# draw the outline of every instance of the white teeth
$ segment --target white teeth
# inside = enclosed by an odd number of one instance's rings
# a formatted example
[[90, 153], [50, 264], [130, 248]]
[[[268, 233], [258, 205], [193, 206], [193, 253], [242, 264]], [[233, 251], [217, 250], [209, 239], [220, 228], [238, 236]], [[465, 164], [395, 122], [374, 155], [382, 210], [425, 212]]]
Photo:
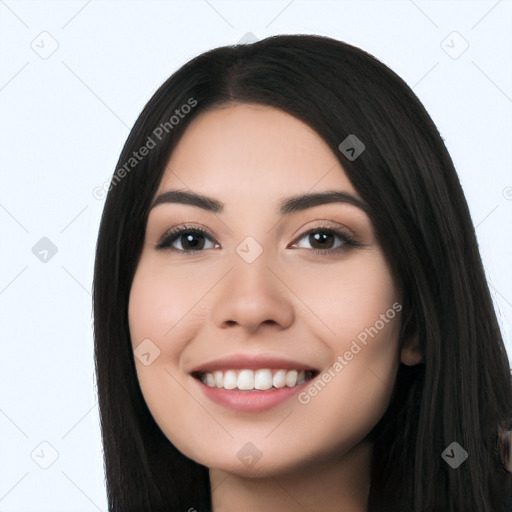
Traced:
[[293, 370], [290, 371], [286, 373], [286, 384], [288, 387], [292, 387], [296, 385], [297, 379], [297, 371]]
[[224, 371], [223, 387], [226, 389], [233, 389], [237, 387], [237, 379], [236, 374], [234, 370], [229, 370], [225, 372]]
[[217, 371], [213, 372], [215, 387], [219, 388], [222, 387], [223, 387], [223, 372], [221, 371]]
[[249, 390], [254, 389], [254, 372], [251, 370], [242, 370], [239, 374], [237, 384], [238, 389], [243, 390]]
[[214, 378], [212, 374], [211, 373], [207, 373], [206, 376], [206, 383], [209, 387], [213, 387], [214, 385]]
[[255, 372], [254, 381], [254, 388], [260, 390], [266, 390], [272, 388], [272, 374], [270, 369], [260, 369]]
[[276, 388], [281, 388], [285, 386], [286, 384], [286, 370], [279, 370], [274, 374], [273, 379], [273, 386]]
[[264, 369], [252, 370], [247, 368], [242, 370], [232, 370], [208, 372], [201, 374], [200, 378], [203, 383], [210, 387], [229, 389], [237, 389], [246, 391], [253, 390], [267, 390], [272, 388], [293, 387], [300, 385], [313, 376], [313, 371], [297, 370], [288, 370], [282, 369], [276, 370]]

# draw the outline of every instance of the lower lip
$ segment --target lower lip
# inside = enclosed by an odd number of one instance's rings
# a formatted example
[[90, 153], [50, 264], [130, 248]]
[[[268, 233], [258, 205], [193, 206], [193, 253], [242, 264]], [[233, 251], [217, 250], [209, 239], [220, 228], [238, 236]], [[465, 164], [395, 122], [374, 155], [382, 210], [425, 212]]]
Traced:
[[255, 390], [251, 391], [229, 390], [218, 388], [210, 387], [193, 377], [192, 378], [196, 381], [203, 393], [212, 401], [225, 407], [235, 410], [245, 412], [263, 412], [279, 405], [294, 396], [310, 384], [309, 380], [300, 385], [292, 387], [274, 388], [265, 391]]

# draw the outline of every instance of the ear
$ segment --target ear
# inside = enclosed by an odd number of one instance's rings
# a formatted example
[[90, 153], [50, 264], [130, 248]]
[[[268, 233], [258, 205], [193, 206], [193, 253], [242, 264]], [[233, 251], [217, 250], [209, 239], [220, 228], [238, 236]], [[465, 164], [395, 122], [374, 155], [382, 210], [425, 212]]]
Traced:
[[403, 346], [401, 352], [401, 362], [408, 366], [414, 366], [418, 364], [422, 361], [422, 355], [419, 344], [419, 339], [417, 333], [413, 333], [404, 340]]

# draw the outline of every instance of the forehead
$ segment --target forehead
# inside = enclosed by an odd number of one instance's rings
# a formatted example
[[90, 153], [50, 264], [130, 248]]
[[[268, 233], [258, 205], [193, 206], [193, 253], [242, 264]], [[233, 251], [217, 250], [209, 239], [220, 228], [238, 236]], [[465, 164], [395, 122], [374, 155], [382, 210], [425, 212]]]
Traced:
[[228, 202], [233, 195], [269, 198], [314, 190], [341, 189], [357, 195], [336, 156], [319, 134], [301, 120], [277, 108], [252, 104], [235, 104], [204, 112], [191, 122], [171, 155], [159, 188], [159, 192], [174, 188], [190, 188], [199, 192], [207, 192]]

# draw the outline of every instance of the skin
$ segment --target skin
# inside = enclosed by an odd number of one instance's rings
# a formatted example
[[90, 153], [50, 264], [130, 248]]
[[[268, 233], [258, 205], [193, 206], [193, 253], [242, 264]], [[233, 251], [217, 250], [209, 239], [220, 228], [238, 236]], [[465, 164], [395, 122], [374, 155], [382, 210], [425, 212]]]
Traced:
[[[265, 412], [239, 413], [210, 401], [200, 390], [200, 385], [188, 372], [200, 364], [234, 353], [268, 353], [304, 362], [324, 372], [349, 349], [356, 337], [401, 299], [368, 216], [356, 206], [340, 203], [325, 204], [283, 216], [276, 209], [282, 198], [305, 193], [339, 189], [359, 198], [335, 155], [317, 133], [297, 118], [272, 107], [248, 104], [233, 104], [202, 113], [192, 121], [172, 154], [156, 196], [171, 189], [189, 190], [212, 197], [226, 204], [223, 213], [213, 213], [191, 205], [163, 203], [150, 210], [143, 249], [132, 285], [129, 306], [129, 323], [133, 349], [148, 338], [161, 352], [148, 367], [135, 358], [140, 387], [151, 413], [166, 436], [184, 455], [209, 468], [214, 512], [323, 510], [366, 511], [372, 444], [365, 438], [386, 410], [400, 362], [410, 365], [420, 362], [416, 339], [406, 340], [401, 349], [398, 338], [400, 314], [389, 320], [327, 385], [304, 405], [296, 397]], [[171, 249], [155, 249], [168, 228], [184, 224], [209, 230], [215, 239], [197, 238], [203, 248], [187, 256], [177, 251], [188, 247], [186, 237], [178, 237]], [[363, 246], [355, 247], [345, 244], [337, 254], [319, 250], [307, 235], [313, 229], [326, 227], [346, 230]], [[252, 264], [240, 257], [235, 249], [249, 235], [264, 249]], [[254, 464], [243, 463], [236, 454], [250, 441], [262, 455]], [[335, 237], [327, 249], [339, 246], [343, 241]]]

